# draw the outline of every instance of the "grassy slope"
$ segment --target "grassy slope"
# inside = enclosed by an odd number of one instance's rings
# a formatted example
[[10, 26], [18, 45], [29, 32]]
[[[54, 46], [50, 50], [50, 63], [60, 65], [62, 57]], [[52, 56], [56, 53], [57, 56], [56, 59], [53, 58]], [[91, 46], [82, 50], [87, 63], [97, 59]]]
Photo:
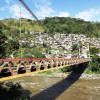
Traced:
[[[34, 21], [28, 21], [24, 19], [22, 19], [21, 22], [21, 28], [24, 29], [31, 31], [38, 31], [43, 32], [44, 31], [42, 27], [38, 25], [38, 23]], [[18, 29], [19, 31], [20, 27], [20, 20], [15, 19], [13, 20], [9, 20], [7, 19], [2, 21], [4, 24], [12, 29]], [[32, 23], [32, 24], [31, 25], [31, 23]]]

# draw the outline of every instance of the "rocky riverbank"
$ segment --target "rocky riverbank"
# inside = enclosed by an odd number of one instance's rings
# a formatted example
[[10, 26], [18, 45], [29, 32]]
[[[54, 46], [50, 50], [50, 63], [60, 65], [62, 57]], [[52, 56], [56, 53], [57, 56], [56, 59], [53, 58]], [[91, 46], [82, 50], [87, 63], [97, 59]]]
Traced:
[[87, 74], [83, 73], [80, 78], [83, 79], [100, 79], [100, 74]]
[[[52, 74], [47, 75], [49, 74], [32, 74], [31, 76], [44, 77], [58, 78], [66, 78], [70, 75], [69, 74], [63, 73], [50, 73]], [[83, 73], [80, 77], [80, 79], [99, 79], [100, 81], [100, 74], [89, 74]], [[74, 73], [74, 75], [72, 76], [74, 76], [78, 73]]]

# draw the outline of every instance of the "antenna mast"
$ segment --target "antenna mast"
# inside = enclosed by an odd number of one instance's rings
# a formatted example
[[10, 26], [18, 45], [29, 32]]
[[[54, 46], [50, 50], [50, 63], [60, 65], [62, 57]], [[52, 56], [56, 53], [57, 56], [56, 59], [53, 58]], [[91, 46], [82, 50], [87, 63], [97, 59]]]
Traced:
[[22, 44], [21, 31], [21, 4], [19, 4], [20, 14], [20, 58], [22, 58]]

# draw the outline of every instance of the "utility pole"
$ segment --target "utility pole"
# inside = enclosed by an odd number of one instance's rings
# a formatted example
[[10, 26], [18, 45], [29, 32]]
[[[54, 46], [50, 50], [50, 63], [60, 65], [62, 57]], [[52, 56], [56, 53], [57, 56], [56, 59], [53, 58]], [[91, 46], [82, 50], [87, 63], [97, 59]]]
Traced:
[[88, 46], [89, 54], [89, 59], [90, 57], [90, 52], [89, 48], [89, 44], [88, 42]]
[[80, 57], [80, 43], [78, 42], [79, 54], [79, 59]]

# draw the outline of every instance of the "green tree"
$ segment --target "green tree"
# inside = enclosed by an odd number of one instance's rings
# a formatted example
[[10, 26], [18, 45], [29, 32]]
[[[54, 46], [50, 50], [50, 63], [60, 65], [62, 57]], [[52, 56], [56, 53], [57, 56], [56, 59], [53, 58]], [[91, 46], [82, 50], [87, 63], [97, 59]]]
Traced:
[[[2, 31], [1, 28], [0, 30], [0, 58], [5, 58], [6, 50], [6, 46], [7, 46], [5, 42], [6, 41], [8, 40], [6, 36]], [[0, 29], [1, 27], [2, 28], [1, 26]]]
[[100, 52], [99, 48], [93, 47], [88, 48], [90, 49], [90, 53], [91, 55], [95, 55], [99, 53]]
[[72, 47], [72, 51], [73, 51], [77, 50], [78, 44], [73, 44]]
[[99, 72], [100, 74], [100, 57], [96, 55], [95, 54], [92, 58], [91, 62], [90, 62], [87, 70], [93, 72]]

